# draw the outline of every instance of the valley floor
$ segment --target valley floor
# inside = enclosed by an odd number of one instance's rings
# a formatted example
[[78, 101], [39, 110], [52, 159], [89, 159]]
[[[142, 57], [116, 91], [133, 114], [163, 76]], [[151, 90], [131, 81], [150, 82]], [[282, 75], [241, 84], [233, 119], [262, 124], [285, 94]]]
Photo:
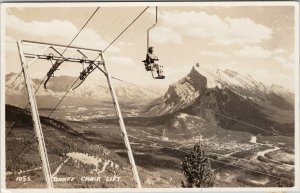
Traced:
[[[201, 126], [200, 131], [190, 133], [185, 135], [181, 132], [168, 130], [168, 125], [144, 126], [136, 126], [128, 125], [127, 130], [143, 187], [156, 188], [162, 188], [181, 187], [181, 181], [185, 179], [181, 169], [182, 160], [196, 143], [200, 143], [209, 156], [216, 179], [215, 187], [267, 187], [290, 186], [294, 183], [294, 161], [293, 138], [281, 136], [267, 136], [255, 135], [244, 132], [232, 131], [205, 125]], [[97, 144], [105, 148], [104, 154], [98, 154], [88, 150], [84, 152], [75, 139], [68, 139], [73, 146], [65, 153], [50, 160], [51, 168], [56, 188], [80, 188], [135, 187], [131, 170], [128, 164], [127, 154], [118, 125], [114, 124], [99, 123], [90, 121], [67, 119], [62, 120], [80, 133], [92, 144]], [[43, 177], [40, 167], [34, 167], [34, 169], [12, 173], [7, 172], [7, 188], [37, 188], [44, 187]], [[31, 181], [17, 182], [16, 177], [30, 177]], [[22, 137], [21, 131], [17, 130], [14, 135]], [[110, 159], [109, 156], [114, 154], [118, 155]], [[128, 111], [128, 114], [139, 113]], [[37, 150], [30, 153], [37, 154]], [[78, 118], [82, 118], [79, 114]]]

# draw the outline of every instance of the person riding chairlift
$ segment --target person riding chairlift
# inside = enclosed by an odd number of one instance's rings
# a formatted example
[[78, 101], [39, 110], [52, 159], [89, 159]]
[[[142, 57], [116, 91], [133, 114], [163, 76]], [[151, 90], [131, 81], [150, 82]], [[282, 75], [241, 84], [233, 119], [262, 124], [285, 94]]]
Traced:
[[163, 74], [162, 76], [163, 70], [163, 66], [155, 63], [155, 61], [158, 61], [159, 60], [158, 57], [153, 54], [154, 50], [154, 47], [149, 47], [148, 50], [148, 52], [146, 56], [146, 65], [147, 63], [146, 69], [149, 70], [153, 71], [153, 69], [157, 69], [156, 71], [158, 75], [158, 78], [164, 78]]

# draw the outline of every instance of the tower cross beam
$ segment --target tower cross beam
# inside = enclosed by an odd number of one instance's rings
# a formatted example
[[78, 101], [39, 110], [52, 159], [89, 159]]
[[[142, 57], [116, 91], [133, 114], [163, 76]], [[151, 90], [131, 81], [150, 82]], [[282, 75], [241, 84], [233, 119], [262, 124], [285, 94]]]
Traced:
[[[127, 151], [130, 164], [132, 168], [133, 176], [136, 183], [136, 188], [141, 188], [141, 182], [138, 173], [130, 143], [127, 133], [123, 118], [116, 94], [112, 83], [108, 68], [104, 61], [103, 52], [100, 50], [85, 48], [70, 46], [70, 47], [63, 45], [57, 44], [53, 44], [24, 40], [22, 41], [17, 41], [21, 63], [22, 70], [29, 99], [33, 124], [36, 136], [38, 140], [39, 150], [40, 156], [42, 161], [42, 165], [44, 177], [46, 182], [49, 189], [54, 188], [53, 183], [48, 156], [45, 143], [37, 105], [35, 95], [33, 92], [32, 81], [28, 70], [28, 66], [26, 58], [34, 58], [35, 60], [40, 59], [49, 60], [49, 55], [44, 54], [26, 53], [23, 50], [23, 46], [29, 45], [32, 46], [46, 46], [47, 48], [51, 47], [55, 48], [56, 47], [75, 50], [81, 54], [84, 58], [67, 57], [62, 56], [64, 55], [56, 56], [52, 55], [50, 59], [55, 61], [62, 60], [70, 62], [80, 63], [84, 60], [85, 63], [89, 63], [93, 65], [103, 73], [106, 77], [111, 94], [117, 117], [119, 121], [121, 133], [123, 137], [124, 141]], [[89, 59], [85, 53], [86, 51], [93, 52], [97, 52], [99, 60], [93, 60]], [[103, 69], [99, 66], [102, 65]]]
[[[79, 58], [71, 57], [55, 56], [51, 56], [51, 59], [55, 61], [58, 60], [64, 60], [66, 62], [70, 62], [79, 63], [84, 59]], [[24, 56], [27, 58], [32, 58], [43, 59], [48, 60], [49, 56], [50, 55], [34, 54], [28, 53], [24, 53]], [[91, 59], [85, 59], [84, 58], [85, 63], [90, 63], [103, 64], [103, 62], [99, 61], [95, 61]]]

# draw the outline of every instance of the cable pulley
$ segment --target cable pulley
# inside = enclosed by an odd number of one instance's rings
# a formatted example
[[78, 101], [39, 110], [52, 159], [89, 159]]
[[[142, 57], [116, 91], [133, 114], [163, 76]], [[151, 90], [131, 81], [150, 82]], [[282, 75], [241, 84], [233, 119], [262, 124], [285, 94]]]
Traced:
[[[44, 83], [44, 88], [47, 89], [47, 84], [51, 77], [54, 77], [54, 72], [60, 69], [57, 68], [67, 59], [59, 59], [55, 61], [55, 62], [47, 73], [47, 78]], [[49, 60], [52, 61], [51, 57]]]
[[[85, 68], [81, 71], [79, 76], [79, 80], [81, 80], [81, 82], [73, 88], [71, 89], [74, 90], [82, 84], [85, 80], [95, 69], [96, 69], [97, 66], [98, 68], [100, 63], [96, 64], [95, 62], [93, 63], [91, 63]], [[93, 66], [94, 64], [96, 67]]]

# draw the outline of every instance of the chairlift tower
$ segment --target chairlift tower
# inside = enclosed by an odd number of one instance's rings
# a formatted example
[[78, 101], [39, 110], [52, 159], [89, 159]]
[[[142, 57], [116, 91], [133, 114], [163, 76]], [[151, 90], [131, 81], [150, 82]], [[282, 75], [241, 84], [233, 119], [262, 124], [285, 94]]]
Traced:
[[[43, 60], [50, 60], [56, 62], [63, 61], [65, 62], [80, 63], [84, 62], [86, 64], [93, 67], [89, 74], [95, 70], [93, 69], [99, 69], [106, 77], [111, 94], [113, 103], [115, 108], [121, 131], [125, 145], [127, 150], [129, 161], [131, 165], [134, 179], [136, 183], [136, 188], [141, 188], [141, 184], [131, 147], [122, 115], [119, 104], [111, 79], [108, 68], [104, 61], [103, 52], [99, 50], [79, 47], [62, 45], [31, 41], [26, 40], [22, 40], [17, 42], [21, 63], [22, 70], [29, 100], [30, 105], [33, 124], [38, 143], [39, 148], [39, 152], [42, 162], [43, 174], [49, 189], [54, 188], [51, 173], [48, 157], [41, 124], [38, 110], [35, 95], [33, 91], [32, 81], [30, 75], [28, 71], [28, 67], [34, 62], [38, 59]], [[40, 53], [36, 53], [33, 51], [29, 52], [24, 52], [23, 46], [35, 46], [44, 48]], [[73, 51], [72, 55], [66, 56], [63, 55], [62, 49], [67, 49]], [[93, 60], [89, 58], [87, 52], [90, 52], [98, 54], [97, 58]], [[74, 57], [76, 53], [82, 56], [82, 58]], [[55, 54], [46, 54], [46, 51], [51, 51]], [[31, 61], [26, 61], [29, 59]], [[83, 78], [82, 82], [85, 80]]]

